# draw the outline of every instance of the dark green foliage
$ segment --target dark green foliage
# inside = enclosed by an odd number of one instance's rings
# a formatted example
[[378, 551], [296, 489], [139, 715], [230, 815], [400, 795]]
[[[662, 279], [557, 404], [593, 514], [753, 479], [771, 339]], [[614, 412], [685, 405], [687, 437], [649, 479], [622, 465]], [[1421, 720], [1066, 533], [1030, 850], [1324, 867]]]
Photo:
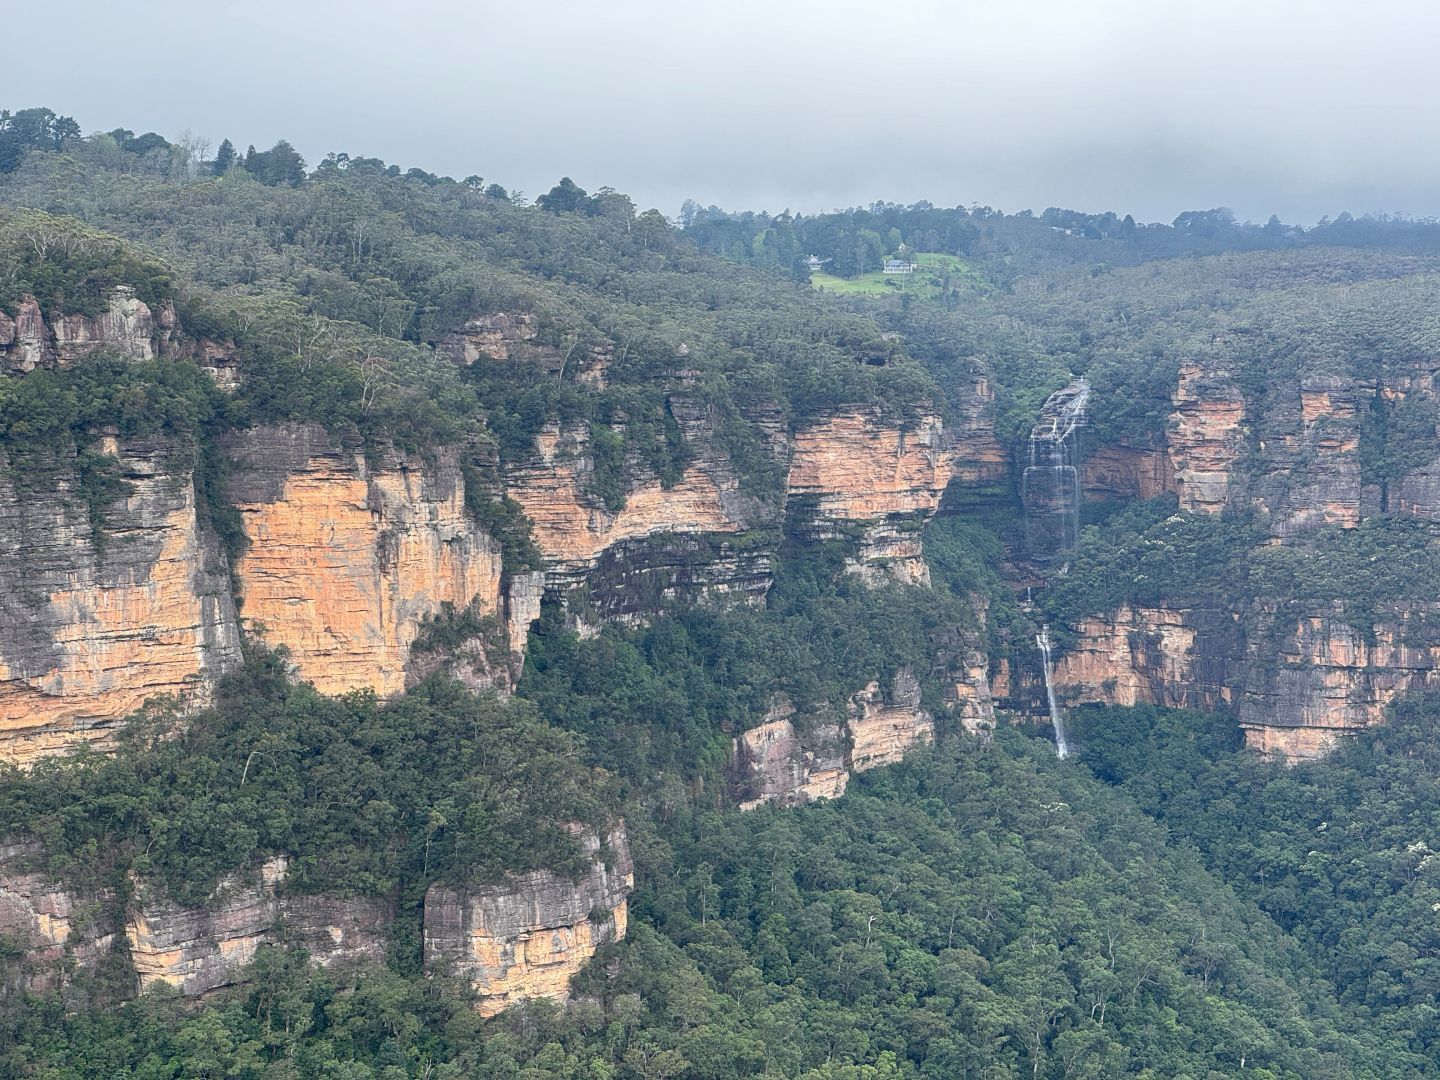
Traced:
[[823, 806], [748, 815], [678, 812], [662, 827], [632, 823], [639, 885], [630, 936], [587, 970], [568, 1009], [540, 1002], [481, 1025], [465, 1012], [463, 990], [443, 980], [406, 978], [389, 972], [339, 976], [310, 969], [278, 951], [261, 951], [248, 986], [187, 1015], [162, 993], [110, 1013], [65, 1014], [49, 1001], [10, 1016], [12, 1061], [46, 1061], [66, 1080], [150, 1062], [151, 1075], [260, 1077], [290, 1066], [300, 1075], [434, 1076], [728, 1080], [765, 1075], [820, 1080], [950, 1080], [955, 1077], [1191, 1076], [1350, 1077], [1430, 1075], [1428, 1062], [1399, 1035], [1364, 1026], [1365, 1008], [1337, 1000], [1292, 939], [1202, 867], [1193, 853], [1167, 846], [1164, 829], [1075, 765], [1057, 763], [1042, 745], [1006, 736], [992, 753], [954, 741]]
[[100, 234], [73, 219], [58, 218], [35, 212], [0, 214], [0, 307], [14, 316], [19, 299], [26, 294], [34, 295], [47, 319], [63, 314], [94, 317], [104, 312], [117, 285], [133, 287], [138, 297], [156, 309], [172, 293], [174, 282], [171, 272], [156, 260], [141, 256], [112, 237]]
[[0, 173], [12, 172], [22, 163], [29, 150], [55, 150], [61, 148], [66, 142], [79, 139], [81, 133], [78, 125], [72, 117], [59, 116], [47, 108], [28, 108], [12, 113], [7, 110], [0, 110]]
[[258, 152], [251, 145], [242, 163], [244, 170], [264, 185], [297, 187], [305, 178], [305, 162], [288, 141], [282, 139], [267, 151]]
[[509, 871], [539, 867], [578, 871], [584, 864], [565, 822], [604, 823], [607, 810], [604, 781], [574, 761], [574, 739], [542, 723], [531, 705], [474, 696], [452, 682], [436, 681], [389, 705], [361, 693], [333, 699], [286, 683], [279, 658], [254, 658], [247, 673], [222, 683], [215, 708], [181, 724], [163, 708], [135, 722], [118, 756], [41, 765], [29, 778], [12, 773], [0, 781], [0, 834], [40, 839], [48, 866], [66, 880], [97, 883], [132, 869], [182, 904], [204, 905], [219, 876], [280, 852], [292, 856], [288, 888], [392, 896], [402, 883], [444, 880], [461, 883], [493, 882]]
[[1405, 517], [1377, 517], [1351, 529], [1321, 528], [1288, 545], [1263, 545], [1264, 534], [1247, 522], [1212, 515], [1178, 513], [1170, 496], [1129, 506], [1100, 525], [1084, 529], [1070, 567], [1045, 590], [1045, 609], [1051, 621], [1073, 625], [1086, 615], [1112, 611], [1123, 604], [1187, 606], [1241, 606], [1256, 600], [1268, 601], [1282, 611], [1309, 612], [1336, 607], [1344, 620], [1366, 631], [1387, 607], [1415, 596], [1416, 583], [1440, 577], [1440, 552], [1429, 524]]
[[222, 141], [212, 164], [212, 174], [216, 176], [224, 176], [235, 165], [237, 158], [236, 151], [231, 141], [227, 138]]
[[70, 369], [34, 371], [25, 379], [0, 381], [0, 456], [9, 482], [26, 497], [53, 496], [63, 483], [86, 508], [96, 548], [103, 547], [106, 509], [131, 490], [114, 457], [94, 450], [99, 434], [110, 430], [126, 441], [163, 435], [169, 442], [170, 452], [189, 458], [185, 464], [196, 462], [198, 489], [210, 521], [233, 550], [239, 527], [223, 493], [223, 467], [211, 437], [211, 427], [223, 417], [226, 405], [211, 380], [190, 361], [158, 360], [133, 362], [103, 350], [91, 354]]
[[1132, 710], [1086, 709], [1077, 714], [1085, 759], [1147, 812], [1159, 818], [1177, 841], [1196, 846], [1210, 868], [1263, 909], [1314, 958], [1346, 1007], [1360, 1011], [1380, 1037], [1427, 1060], [1426, 1075], [1433, 1075], [1440, 1052], [1432, 1017], [1440, 1006], [1440, 988], [1432, 955], [1436, 948], [1435, 905], [1440, 902], [1440, 860], [1430, 853], [1439, 834], [1440, 701], [1424, 697], [1400, 702], [1388, 724], [1348, 740], [1328, 759], [1287, 769], [1265, 764], [1237, 748], [1233, 724], [1229, 719], [1145, 708]]

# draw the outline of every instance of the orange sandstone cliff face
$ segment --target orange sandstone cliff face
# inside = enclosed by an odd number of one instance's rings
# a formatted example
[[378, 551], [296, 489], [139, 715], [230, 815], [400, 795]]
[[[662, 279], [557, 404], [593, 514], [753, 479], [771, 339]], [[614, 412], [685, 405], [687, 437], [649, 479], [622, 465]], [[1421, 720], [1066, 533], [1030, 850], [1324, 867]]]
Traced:
[[795, 433], [788, 482], [788, 500], [804, 509], [814, 531], [825, 536], [827, 524], [852, 523], [861, 527], [856, 569], [866, 573], [887, 573], [901, 582], [928, 583], [929, 575], [920, 547], [924, 524], [934, 515], [955, 472], [955, 455], [938, 416], [925, 413], [909, 426], [886, 418], [874, 407], [863, 407], [836, 414]]
[[449, 607], [459, 611], [475, 604], [481, 613], [500, 613], [501, 556], [498, 545], [465, 513], [463, 479], [453, 460], [442, 459], [433, 466], [412, 463], [394, 452], [373, 464], [357, 449], [338, 446], [314, 425], [284, 425], [247, 431], [234, 441], [235, 477], [231, 485], [250, 545], [236, 564], [246, 621], [262, 629], [265, 642], [286, 647], [299, 674], [329, 694], [364, 686], [384, 695], [403, 691], [410, 648], [424, 620]]
[[582, 843], [593, 862], [578, 884], [547, 870], [516, 875], [501, 885], [462, 889], [435, 884], [427, 891], [424, 908], [424, 955], [427, 968], [448, 970], [468, 980], [480, 996], [479, 1011], [487, 1017], [516, 1002], [534, 998], [565, 999], [571, 979], [603, 943], [624, 938], [627, 925], [627, 899], [634, 886], [634, 871], [622, 825], [605, 836], [603, 853], [600, 835], [584, 834]]
[[1432, 643], [1436, 604], [1411, 602], [1384, 613], [1372, 626], [1357, 628], [1346, 622], [1340, 610], [1319, 610], [1297, 616], [1257, 602], [1237, 611], [1157, 607], [1124, 607], [1107, 616], [1083, 619], [1075, 629], [1075, 644], [1057, 660], [1054, 674], [1058, 696], [1067, 703], [1145, 704], [1236, 712], [1248, 746], [1287, 763], [1321, 756], [1341, 737], [1383, 721], [1386, 707], [1399, 695], [1440, 685], [1440, 642]]
[[0, 592], [0, 760], [22, 765], [85, 742], [103, 747], [119, 722], [153, 696], [172, 695], [203, 703], [212, 678], [239, 663], [238, 627], [219, 544], [200, 523], [189, 459], [175, 446], [157, 439], [119, 443], [111, 439], [102, 449], [113, 452], [130, 492], [104, 512], [98, 534], [77, 496], [73, 474], [61, 477], [59, 488], [42, 497], [23, 489], [0, 466], [0, 560], [6, 580]]
[[1231, 500], [1232, 468], [1244, 449], [1242, 427], [1245, 416], [1245, 402], [1238, 388], [1226, 372], [1210, 372], [1195, 363], [1181, 367], [1179, 380], [1172, 399], [1174, 408], [1167, 432], [1167, 441], [1181, 510], [1219, 514]]

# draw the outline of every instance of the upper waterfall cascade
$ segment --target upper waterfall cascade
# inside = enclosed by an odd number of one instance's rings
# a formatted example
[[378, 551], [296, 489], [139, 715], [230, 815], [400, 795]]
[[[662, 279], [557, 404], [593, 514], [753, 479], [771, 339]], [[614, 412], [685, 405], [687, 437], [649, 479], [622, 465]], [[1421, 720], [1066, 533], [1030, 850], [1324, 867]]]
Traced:
[[1086, 424], [1090, 387], [1087, 380], [1080, 378], [1050, 396], [1042, 408], [1039, 420], [1030, 432], [1028, 463], [1022, 475], [1022, 501], [1025, 512], [1027, 546], [1031, 557], [1044, 560], [1060, 557], [1074, 548], [1078, 540], [1081, 494], [1081, 463], [1080, 432]]

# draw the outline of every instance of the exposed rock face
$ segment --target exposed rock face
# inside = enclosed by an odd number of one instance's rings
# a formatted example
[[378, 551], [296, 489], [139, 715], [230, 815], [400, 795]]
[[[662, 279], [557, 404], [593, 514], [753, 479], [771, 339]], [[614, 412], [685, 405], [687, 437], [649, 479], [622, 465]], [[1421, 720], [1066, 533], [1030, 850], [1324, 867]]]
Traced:
[[1289, 762], [1320, 756], [1339, 738], [1383, 720], [1386, 706], [1401, 694], [1440, 685], [1440, 641], [1434, 640], [1435, 603], [1414, 603], [1390, 611], [1372, 626], [1358, 629], [1346, 623], [1337, 609], [1294, 616], [1256, 602], [1240, 612], [1183, 608], [1122, 608], [1109, 617], [1084, 619], [1077, 628], [1078, 642], [1055, 666], [1057, 693], [1068, 703], [1096, 702], [1124, 706], [1146, 703], [1172, 707], [1233, 711], [1238, 717], [1249, 747]]
[[1248, 746], [1290, 761], [1322, 755], [1336, 738], [1382, 721], [1386, 706], [1399, 695], [1440, 684], [1440, 646], [1432, 628], [1438, 605], [1416, 603], [1387, 612], [1373, 627], [1358, 629], [1343, 621], [1339, 611], [1309, 614], [1294, 621], [1282, 621], [1283, 634], [1269, 633], [1267, 647], [1279, 655], [1253, 656], [1238, 713]]
[[795, 433], [787, 490], [798, 526], [820, 537], [835, 534], [835, 525], [849, 523], [860, 527], [858, 568], [885, 573], [905, 583], [929, 582], [921, 550], [922, 527], [936, 511], [954, 472], [954, 457], [938, 415], [924, 413], [910, 426], [885, 418], [875, 406], [841, 412]]
[[1173, 396], [1174, 408], [1166, 434], [1181, 510], [1219, 514], [1231, 501], [1232, 469], [1244, 449], [1243, 426], [1246, 406], [1243, 396], [1226, 371], [1209, 371], [1194, 363], [1181, 368], [1179, 381]]
[[803, 734], [796, 730], [794, 705], [782, 698], [768, 712], [764, 723], [741, 734], [735, 741], [735, 762], [741, 793], [749, 795], [738, 804], [743, 812], [771, 802], [782, 807], [842, 796], [848, 783], [847, 731], [833, 719], [813, 718], [805, 724]]
[[340, 964], [378, 964], [384, 961], [387, 926], [393, 916], [386, 905], [373, 900], [315, 896], [291, 896], [281, 893], [288, 862], [281, 856], [262, 865], [257, 882], [234, 876], [222, 880], [206, 908], [184, 908], [166, 901], [141, 902], [127, 920], [126, 935], [141, 990], [164, 982], [187, 996], [200, 995], [240, 981], [245, 967], [262, 944], [290, 941], [304, 946], [314, 961], [324, 966]]
[[877, 682], [873, 682], [852, 697], [848, 720], [851, 739], [850, 766], [857, 773], [884, 765], [898, 763], [909, 749], [920, 743], [933, 741], [935, 720], [921, 706], [920, 686], [910, 671], [903, 669], [896, 676], [888, 703], [884, 697]]
[[708, 418], [681, 398], [672, 398], [669, 408], [697, 455], [676, 484], [668, 489], [638, 459], [624, 463], [624, 506], [610, 510], [592, 489], [595, 463], [588, 427], [548, 428], [538, 437], [535, 457], [509, 471], [507, 493], [524, 509], [532, 524], [533, 536], [545, 558], [547, 587], [562, 594], [584, 586], [600, 617], [627, 621], [652, 614], [663, 600], [731, 600], [749, 604], [762, 600], [769, 583], [772, 545], [740, 543], [742, 532], [776, 525], [779, 510], [742, 493], [738, 478], [728, 461], [714, 451], [707, 438]]
[[[742, 812], [767, 804], [790, 806], [843, 795], [851, 774], [899, 762], [912, 747], [934, 740], [935, 719], [921, 707], [921, 689], [912, 671], [903, 668], [895, 677], [888, 702], [878, 682], [872, 682], [852, 696], [843, 721], [823, 712], [805, 717], [798, 716], [792, 703], [782, 697], [771, 707], [763, 723], [734, 739], [734, 767]], [[983, 706], [974, 710], [993, 718], [986, 693]]]
[[591, 868], [578, 883], [545, 870], [519, 875], [501, 885], [464, 890], [434, 884], [426, 894], [424, 922], [424, 951], [427, 970], [448, 970], [469, 980], [481, 997], [479, 1009], [483, 1015], [493, 1015], [512, 1003], [536, 997], [563, 999], [568, 995], [569, 981], [604, 942], [624, 938], [627, 922], [627, 899], [634, 885], [633, 867], [622, 825], [605, 836], [603, 853], [600, 836], [592, 833], [581, 837], [585, 850], [593, 856]]
[[176, 695], [203, 702], [211, 679], [239, 663], [238, 626], [219, 543], [200, 523], [189, 455], [175, 445], [154, 439], [108, 444], [131, 491], [106, 511], [99, 536], [94, 532], [72, 468], [49, 498], [19, 489], [0, 461], [0, 573], [7, 576], [0, 594], [0, 760], [24, 765], [84, 741], [104, 745], [117, 723], [155, 695]]
[[1082, 489], [1084, 497], [1091, 500], [1150, 499], [1176, 490], [1174, 464], [1162, 441], [1156, 439], [1153, 444], [1136, 445], [1127, 442], [1103, 446], [1084, 455], [1082, 466]]
[[60, 315], [48, 324], [35, 297], [21, 297], [16, 316], [12, 319], [0, 311], [0, 373], [21, 374], [43, 366], [58, 364], [64, 366], [101, 347], [113, 347], [127, 358], [141, 360], [155, 356], [156, 320], [150, 308], [136, 297], [133, 289], [122, 286], [114, 290], [106, 312], [94, 318], [75, 315]]
[[90, 897], [81, 898], [47, 875], [23, 867], [38, 851], [37, 846], [0, 842], [0, 936], [11, 940], [21, 951], [20, 962], [11, 974], [22, 987], [38, 994], [61, 987], [70, 969], [93, 970], [116, 943], [115, 928], [107, 924], [99, 905]]
[[460, 611], [475, 603], [482, 612], [500, 613], [501, 556], [498, 545], [466, 515], [462, 475], [454, 461], [442, 455], [434, 467], [411, 462], [394, 452], [371, 464], [357, 448], [337, 446], [318, 425], [289, 425], [244, 431], [230, 447], [236, 464], [231, 488], [251, 543], [236, 565], [247, 621], [263, 626], [268, 643], [286, 646], [300, 675], [328, 694], [366, 686], [384, 695], [402, 691], [409, 648], [425, 618], [440, 613], [447, 604]]
[[1323, 526], [1336, 525], [1351, 529], [1360, 523], [1362, 498], [1359, 459], [1359, 407], [1356, 387], [1350, 377], [1307, 377], [1299, 387], [1281, 387], [1266, 413], [1260, 458], [1263, 467], [1253, 481], [1252, 501], [1269, 520], [1272, 534], [1283, 539]]
[[541, 340], [541, 327], [536, 315], [521, 312], [481, 315], [468, 320], [458, 331], [444, 336], [435, 345], [456, 362], [467, 366], [481, 360], [533, 363], [556, 375], [564, 370], [579, 382], [599, 387], [604, 386], [604, 374], [614, 351], [607, 342], [584, 348], [574, 339], [561, 343], [546, 343]]
[[1096, 701], [1122, 706], [1145, 704], [1206, 710], [1222, 708], [1233, 700], [1229, 684], [1235, 660], [1236, 626], [1228, 612], [1124, 607], [1108, 616], [1084, 619], [1077, 628], [1078, 639], [1074, 648], [1062, 655], [1054, 668], [1056, 695], [1069, 704]]

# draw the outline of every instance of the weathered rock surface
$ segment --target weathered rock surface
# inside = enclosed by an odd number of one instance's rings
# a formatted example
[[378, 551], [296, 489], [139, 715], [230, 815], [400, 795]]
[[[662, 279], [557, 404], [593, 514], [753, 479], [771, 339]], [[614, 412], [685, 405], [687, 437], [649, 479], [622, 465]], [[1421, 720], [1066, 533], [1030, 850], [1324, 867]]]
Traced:
[[921, 690], [914, 674], [903, 668], [895, 677], [888, 700], [882, 693], [878, 682], [872, 682], [852, 697], [847, 722], [851, 739], [850, 766], [856, 773], [899, 762], [908, 750], [919, 744], [932, 741], [934, 736], [934, 718], [921, 707]]
[[547, 870], [518, 875], [500, 885], [470, 889], [433, 885], [425, 895], [424, 954], [428, 970], [447, 970], [469, 981], [480, 996], [480, 1013], [491, 1016], [514, 1002], [541, 997], [563, 999], [568, 995], [569, 981], [604, 942], [624, 938], [627, 924], [627, 899], [633, 888], [635, 875], [622, 825], [602, 837], [591, 832], [582, 836], [582, 844], [593, 860], [588, 872], [576, 883]]
[[855, 569], [911, 583], [929, 582], [929, 575], [921, 550], [922, 527], [935, 513], [955, 471], [955, 456], [938, 415], [924, 413], [909, 424], [885, 417], [877, 407], [866, 407], [840, 412], [795, 433], [787, 487], [793, 525], [819, 538], [838, 534], [836, 527], [844, 522], [859, 529], [859, 547]]
[[1182, 366], [1173, 398], [1174, 411], [1171, 415], [1166, 438], [1181, 510], [1218, 514], [1228, 506], [1232, 497], [1232, 470], [1244, 449], [1245, 400], [1228, 372], [1222, 369], [1210, 370], [1198, 364]]
[[72, 971], [93, 971], [116, 944], [117, 928], [110, 924], [103, 904], [95, 897], [79, 896], [52, 877], [27, 867], [39, 850], [35, 845], [0, 841], [0, 938], [8, 939], [19, 951], [13, 965], [0, 966], [0, 986], [40, 993], [60, 988]]
[[442, 453], [434, 466], [412, 462], [393, 452], [372, 463], [358, 448], [339, 446], [319, 426], [290, 424], [249, 430], [236, 437], [229, 448], [236, 466], [230, 489], [243, 518], [249, 546], [236, 565], [247, 622], [263, 628], [266, 642], [287, 647], [299, 674], [329, 694], [366, 686], [384, 695], [403, 691], [409, 650], [424, 620], [450, 607], [459, 611], [475, 605], [482, 613], [500, 613], [501, 556], [498, 545], [465, 513], [464, 481], [455, 461]]
[[103, 746], [117, 723], [154, 695], [174, 695], [203, 703], [213, 678], [239, 663], [238, 626], [222, 552], [198, 514], [190, 454], [173, 444], [153, 439], [106, 443], [131, 491], [105, 511], [98, 535], [78, 491], [73, 462], [63, 466], [57, 485], [44, 497], [20, 487], [0, 460], [0, 627], [0, 760], [24, 765], [84, 741]]
[[147, 901], [142, 897], [127, 920], [125, 931], [141, 990], [163, 982], [187, 996], [200, 995], [238, 982], [260, 946], [284, 941], [304, 946], [313, 961], [324, 966], [348, 964], [378, 964], [384, 961], [388, 927], [394, 913], [380, 901], [317, 895], [290, 895], [283, 892], [288, 860], [279, 856], [260, 867], [257, 881], [235, 875], [222, 880], [205, 908], [185, 908], [167, 901]]
[[739, 807], [743, 812], [767, 804], [790, 806], [843, 795], [849, 779], [847, 730], [832, 718], [811, 717], [797, 732], [794, 705], [783, 697], [770, 708], [763, 723], [739, 735], [734, 742], [738, 792], [742, 796]]
[[563, 368], [568, 376], [584, 384], [603, 388], [605, 371], [613, 355], [613, 347], [606, 342], [582, 347], [573, 335], [567, 341], [543, 341], [540, 321], [533, 313], [520, 312], [480, 315], [468, 320], [459, 330], [441, 337], [436, 343], [437, 348], [457, 363], [468, 366], [478, 361], [511, 361], [535, 364], [557, 377]]
[[1084, 455], [1081, 469], [1082, 495], [1089, 500], [1109, 500], [1150, 499], [1176, 490], [1175, 466], [1162, 440], [1157, 439], [1151, 444], [1132, 444], [1127, 442], [1102, 446]]
[[1239, 611], [1186, 608], [1123, 608], [1109, 616], [1081, 621], [1075, 646], [1059, 658], [1055, 670], [1057, 694], [1067, 703], [1097, 702], [1123, 706], [1147, 704], [1235, 713], [1250, 747], [1288, 762], [1322, 755], [1337, 739], [1383, 721], [1386, 707], [1399, 695], [1440, 685], [1440, 644], [1432, 630], [1439, 604], [1416, 602], [1391, 609], [1370, 627], [1349, 626], [1338, 609], [1313, 611], [1296, 617], [1256, 602]]
[[[735, 785], [741, 811], [767, 804], [790, 806], [843, 795], [851, 774], [899, 762], [914, 746], [934, 741], [935, 719], [921, 707], [921, 690], [912, 670], [900, 669], [887, 696], [875, 681], [853, 694], [842, 719], [822, 711], [815, 715], [799, 716], [789, 699], [778, 697], [761, 724], [735, 737], [733, 753]], [[994, 722], [988, 691], [964, 684], [974, 697], [975, 709], [961, 715], [962, 724], [977, 723], [975, 730]]]
[[1060, 657], [1053, 672], [1057, 695], [1063, 702], [1075, 704], [1100, 700], [1119, 707], [1152, 704], [1168, 707], [1213, 710], [1227, 706], [1234, 698], [1229, 684], [1236, 671], [1238, 630], [1229, 612], [1191, 609], [1137, 608], [1126, 606], [1107, 616], [1084, 619], [1076, 629], [1076, 645]]
[[157, 321], [149, 306], [137, 298], [133, 289], [121, 285], [112, 292], [106, 312], [94, 317], [62, 314], [47, 322], [35, 297], [25, 295], [18, 303], [14, 319], [0, 312], [0, 373], [21, 374], [43, 366], [57, 365], [66, 366], [101, 347], [111, 347], [127, 358], [138, 360], [151, 359], [156, 353]]

